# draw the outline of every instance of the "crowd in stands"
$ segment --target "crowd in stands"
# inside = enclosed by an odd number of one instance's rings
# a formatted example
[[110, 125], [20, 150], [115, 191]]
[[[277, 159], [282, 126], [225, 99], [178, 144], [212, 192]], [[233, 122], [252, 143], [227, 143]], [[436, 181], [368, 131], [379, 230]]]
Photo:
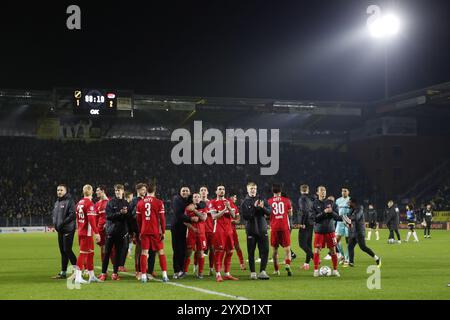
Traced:
[[130, 191], [134, 191], [135, 183], [155, 179], [158, 187], [157, 196], [167, 201], [166, 205], [170, 207], [170, 200], [180, 187], [186, 185], [197, 191], [202, 185], [208, 185], [212, 197], [217, 184], [225, 184], [226, 190], [236, 193], [241, 199], [246, 193], [246, 183], [250, 181], [256, 182], [261, 193], [268, 196], [272, 182], [283, 182], [285, 192], [296, 204], [299, 194], [299, 186], [304, 183], [309, 184], [312, 189], [321, 184], [327, 186], [329, 194], [340, 196], [340, 187], [345, 186], [349, 187], [355, 197], [363, 198], [371, 194], [370, 185], [358, 164], [350, 161], [347, 154], [327, 149], [310, 150], [304, 147], [287, 144], [280, 144], [280, 169], [276, 176], [260, 176], [260, 165], [173, 165], [170, 156], [174, 143], [169, 141], [110, 139], [89, 142], [78, 141], [41, 140], [33, 138], [1, 137], [0, 155], [2, 162], [0, 169], [0, 216], [15, 216], [26, 217], [32, 215], [50, 216], [56, 196], [56, 186], [61, 183], [66, 184], [76, 201], [80, 198], [83, 185], [90, 184], [95, 187], [100, 184], [106, 185], [110, 196], [113, 196], [113, 184], [122, 183]]
[[440, 211], [449, 210], [450, 208], [450, 178], [447, 178], [447, 179], [437, 191], [435, 195], [432, 198], [430, 202], [433, 206], [435, 210]]

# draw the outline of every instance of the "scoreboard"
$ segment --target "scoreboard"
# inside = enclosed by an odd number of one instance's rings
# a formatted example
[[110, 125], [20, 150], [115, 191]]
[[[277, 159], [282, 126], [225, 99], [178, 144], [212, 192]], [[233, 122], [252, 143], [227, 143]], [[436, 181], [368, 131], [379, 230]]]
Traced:
[[114, 115], [117, 110], [117, 94], [114, 90], [94, 89], [77, 89], [73, 91], [73, 109], [75, 114], [81, 114], [93, 116], [95, 117], [107, 115]]

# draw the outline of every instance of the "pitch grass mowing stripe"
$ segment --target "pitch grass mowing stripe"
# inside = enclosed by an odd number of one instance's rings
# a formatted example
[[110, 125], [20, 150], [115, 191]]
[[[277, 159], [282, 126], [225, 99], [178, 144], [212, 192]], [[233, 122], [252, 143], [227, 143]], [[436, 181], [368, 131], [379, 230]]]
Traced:
[[[249, 300], [249, 298], [242, 297], [240, 296], [236, 296], [223, 293], [205, 289], [181, 284], [168, 281], [165, 284], [179, 287], [196, 291], [203, 293], [225, 297], [238, 300]], [[134, 277], [135, 277], [135, 275], [131, 273], [127, 272], [119, 272], [122, 274], [128, 275]], [[153, 278], [152, 281], [163, 282], [162, 280]], [[101, 269], [101, 267], [97, 266], [94, 268], [102, 270]], [[112, 272], [114, 270], [110, 269], [108, 271]]]

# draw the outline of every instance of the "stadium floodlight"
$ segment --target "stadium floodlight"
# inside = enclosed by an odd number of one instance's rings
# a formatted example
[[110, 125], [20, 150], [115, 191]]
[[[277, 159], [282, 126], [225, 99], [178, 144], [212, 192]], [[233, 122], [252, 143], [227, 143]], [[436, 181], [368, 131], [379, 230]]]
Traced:
[[370, 35], [375, 38], [386, 38], [394, 36], [399, 33], [400, 29], [400, 20], [394, 13], [390, 13], [376, 19], [371, 23], [367, 26], [369, 30]]
[[383, 39], [384, 51], [384, 73], [385, 79], [384, 83], [385, 99], [389, 99], [388, 58], [388, 49], [389, 39], [397, 35], [400, 31], [401, 24], [398, 16], [391, 12], [386, 14], [381, 14], [381, 10], [377, 5], [372, 5], [367, 8], [367, 13], [370, 15], [367, 21], [367, 28], [371, 37], [374, 38]]

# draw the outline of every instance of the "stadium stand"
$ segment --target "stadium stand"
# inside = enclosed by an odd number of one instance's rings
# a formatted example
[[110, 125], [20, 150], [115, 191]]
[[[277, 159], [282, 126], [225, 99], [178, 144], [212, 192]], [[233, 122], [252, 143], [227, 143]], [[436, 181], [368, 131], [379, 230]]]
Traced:
[[112, 186], [116, 183], [123, 183], [128, 190], [132, 191], [137, 182], [155, 179], [158, 185], [158, 194], [170, 208], [170, 200], [180, 186], [187, 185], [196, 190], [206, 182], [212, 195], [217, 183], [223, 183], [229, 191], [235, 192], [241, 197], [246, 194], [245, 186], [248, 181], [255, 181], [262, 193], [268, 194], [272, 182], [279, 181], [283, 183], [285, 192], [296, 202], [299, 194], [298, 189], [300, 184], [307, 183], [313, 187], [322, 184], [327, 185], [330, 194], [339, 195], [341, 185], [349, 185], [354, 195], [360, 198], [370, 195], [369, 183], [360, 167], [350, 162], [347, 154], [327, 149], [311, 150], [305, 147], [295, 146], [286, 143], [280, 145], [280, 169], [278, 174], [269, 178], [259, 175], [260, 165], [222, 165], [218, 166], [196, 165], [192, 166], [182, 165], [177, 166], [168, 161], [173, 143], [166, 141], [126, 139], [107, 139], [89, 142], [80, 140], [74, 141], [46, 140], [18, 137], [0, 137], [2, 146], [0, 155], [4, 163], [0, 170], [0, 208], [3, 224], [38, 224], [49, 221], [57, 185], [63, 183], [69, 186], [71, 194], [76, 198], [80, 198], [82, 186], [87, 183], [94, 185], [105, 184], [109, 189], [109, 194], [112, 195]]

